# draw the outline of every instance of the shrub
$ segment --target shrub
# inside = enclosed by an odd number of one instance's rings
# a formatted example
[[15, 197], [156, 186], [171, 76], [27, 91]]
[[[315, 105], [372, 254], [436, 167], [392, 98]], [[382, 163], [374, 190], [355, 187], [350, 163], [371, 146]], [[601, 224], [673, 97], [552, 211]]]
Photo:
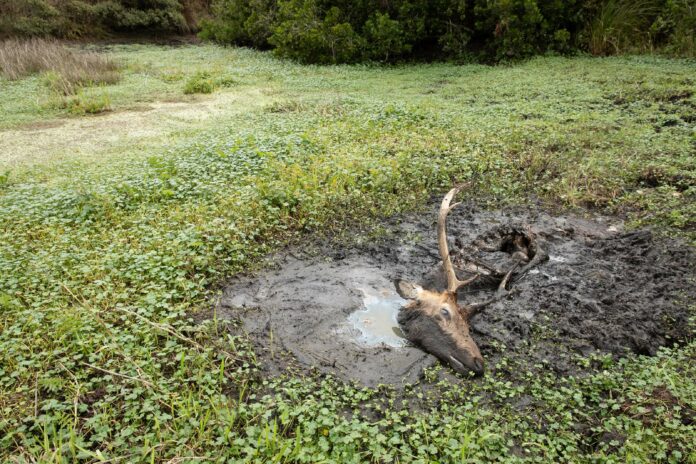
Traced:
[[681, 56], [696, 57], [696, 3], [691, 0], [668, 0], [660, 15], [655, 21], [651, 27], [651, 32], [658, 39], [662, 38], [665, 43], [665, 50], [669, 53]]
[[392, 62], [402, 58], [423, 56], [458, 59], [476, 57], [482, 61], [495, 62], [518, 59], [545, 52], [570, 53], [583, 49], [601, 55], [631, 51], [662, 50], [675, 54], [691, 56], [695, 53], [696, 5], [692, 0], [410, 0], [393, 0], [389, 2], [353, 2], [344, 0], [212, 0], [213, 18], [204, 23], [201, 37], [221, 42], [260, 47], [273, 47], [278, 55], [309, 63], [338, 63], [369, 59]]
[[110, 58], [100, 53], [74, 50], [66, 47], [55, 41], [39, 39], [20, 40], [8, 39], [0, 43], [0, 74], [7, 79], [16, 80], [30, 75], [43, 73], [50, 88], [59, 94], [66, 95], [74, 94], [80, 87], [101, 84], [113, 84], [119, 80], [118, 65]]
[[476, 1], [475, 14], [479, 19], [476, 24], [477, 29], [487, 35], [486, 46], [488, 50], [488, 54], [498, 60], [504, 60], [528, 56], [532, 55], [541, 51], [540, 42], [543, 34], [541, 26], [544, 19], [536, 1], [522, 0], [513, 0], [509, 1]]
[[249, 45], [264, 49], [269, 46], [268, 40], [277, 24], [276, 23], [277, 2], [270, 0], [218, 0], [213, 3], [211, 17], [201, 21], [201, 28], [200, 37], [207, 40], [212, 40], [224, 43], [233, 43], [241, 45]]
[[187, 32], [189, 28], [182, 13], [183, 9], [182, 4], [177, 0], [152, 0], [133, 2], [109, 0], [98, 2], [95, 7], [97, 15], [106, 28], [117, 31], [122, 30], [155, 30], [179, 32]]
[[342, 10], [335, 6], [323, 13], [316, 0], [285, 0], [279, 2], [278, 16], [282, 19], [269, 39], [269, 43], [276, 47], [275, 51], [280, 56], [295, 59], [301, 62], [326, 64], [333, 63], [346, 63], [356, 61], [360, 59], [363, 47], [362, 39], [354, 30], [350, 23], [344, 21]]
[[61, 16], [61, 12], [47, 1], [5, 0], [0, 0], [0, 9], [3, 13], [0, 16], [0, 37], [4, 38], [15, 36], [25, 37], [40, 36], [57, 36], [60, 30]]
[[209, 94], [217, 90], [218, 84], [213, 77], [210, 72], [203, 71], [195, 74], [187, 80], [184, 86], [184, 94]]
[[201, 38], [222, 42], [262, 47], [273, 46], [277, 55], [308, 63], [344, 63], [367, 59], [390, 62], [409, 56], [428, 56], [460, 58], [476, 52], [485, 60], [495, 60], [519, 58], [551, 49], [564, 52], [572, 51], [574, 39], [581, 28], [578, 0], [543, 2], [535, 0], [395, 0], [388, 2], [352, 2], [345, 0], [281, 0], [277, 2], [266, 0], [213, 0], [213, 18], [203, 23]]
[[376, 12], [365, 24], [365, 33], [367, 40], [370, 45], [368, 49], [371, 58], [387, 62], [392, 58], [399, 56], [411, 50], [411, 44], [407, 43], [404, 29], [398, 21], [391, 19], [389, 15]]
[[472, 31], [466, 23], [467, 15], [467, 0], [447, 1], [443, 11], [448, 20], [442, 22], [444, 29], [440, 31], [438, 41], [444, 53], [456, 58], [460, 58], [470, 54], [467, 46], [471, 40]]
[[215, 41], [223, 43], [232, 43], [240, 45], [250, 45], [249, 37], [245, 28], [245, 23], [250, 14], [250, 9], [246, 1], [242, 0], [218, 0], [213, 4], [212, 11], [212, 17], [204, 19], [201, 23], [201, 30], [199, 35], [202, 39]]

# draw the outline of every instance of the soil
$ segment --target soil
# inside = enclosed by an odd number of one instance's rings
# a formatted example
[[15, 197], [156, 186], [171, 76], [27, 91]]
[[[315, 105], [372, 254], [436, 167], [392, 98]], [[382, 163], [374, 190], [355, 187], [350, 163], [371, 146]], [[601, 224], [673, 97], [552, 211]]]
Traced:
[[[596, 354], [627, 355], [654, 355], [659, 348], [692, 337], [688, 305], [696, 299], [696, 288], [693, 284], [696, 251], [681, 242], [656, 237], [648, 230], [625, 231], [620, 220], [613, 217], [558, 215], [533, 207], [487, 211], [470, 204], [452, 211], [448, 224], [452, 253], [498, 227], [528, 225], [550, 257], [513, 284], [511, 296], [490, 306], [472, 320], [472, 332], [490, 369], [495, 369], [495, 362], [506, 356], [556, 371], [560, 375], [573, 375], [583, 368], [576, 360]], [[365, 292], [383, 295], [385, 299], [397, 298], [392, 281], [397, 278], [412, 280], [428, 288], [443, 289], [436, 239], [437, 206], [435, 202], [425, 214], [389, 221], [384, 236], [348, 246], [330, 242], [283, 251], [270, 259], [274, 265], [255, 275], [241, 275], [230, 281], [217, 305], [218, 318], [239, 321], [238, 327], [253, 340], [261, 367], [270, 375], [281, 373], [289, 365], [311, 368], [368, 386], [382, 384], [399, 385], [418, 381], [424, 369], [438, 361], [414, 346], [370, 346], [363, 343], [360, 332], [348, 317], [363, 308]], [[460, 301], [475, 302], [489, 298], [496, 288], [480, 285], [459, 290]]]

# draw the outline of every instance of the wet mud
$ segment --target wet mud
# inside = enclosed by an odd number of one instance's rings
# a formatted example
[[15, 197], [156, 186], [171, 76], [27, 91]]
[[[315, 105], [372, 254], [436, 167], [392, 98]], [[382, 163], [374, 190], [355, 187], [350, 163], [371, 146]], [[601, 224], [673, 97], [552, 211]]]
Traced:
[[[580, 368], [577, 359], [595, 354], [630, 355], [654, 355], [659, 348], [691, 337], [688, 306], [695, 301], [694, 268], [696, 253], [686, 245], [676, 241], [655, 237], [649, 230], [625, 231], [619, 218], [596, 216], [585, 218], [568, 215], [556, 215], [533, 208], [511, 208], [488, 212], [471, 205], [454, 209], [449, 218], [448, 229], [451, 252], [466, 251], [469, 245], [490, 239], [491, 231], [528, 227], [549, 257], [512, 284], [513, 291], [508, 297], [490, 306], [472, 320], [472, 333], [490, 370], [502, 356], [513, 356], [532, 365], [542, 365], [563, 375], [574, 375]], [[434, 358], [404, 340], [395, 319], [402, 301], [392, 285], [397, 278], [415, 281], [427, 288], [444, 289], [445, 281], [440, 268], [436, 237], [437, 204], [430, 211], [414, 216], [390, 220], [383, 236], [347, 248], [329, 241], [304, 248], [296, 247], [271, 257], [273, 265], [254, 275], [241, 275], [229, 282], [216, 306], [217, 317], [238, 322], [239, 331], [251, 337], [262, 369], [270, 375], [283, 372], [288, 366], [317, 370], [368, 386], [383, 384], [398, 385], [418, 381], [425, 368], [438, 362]], [[459, 291], [460, 301], [469, 303], [487, 300], [496, 289], [485, 281]], [[510, 255], [503, 249], [482, 250], [476, 257], [503, 266]]]

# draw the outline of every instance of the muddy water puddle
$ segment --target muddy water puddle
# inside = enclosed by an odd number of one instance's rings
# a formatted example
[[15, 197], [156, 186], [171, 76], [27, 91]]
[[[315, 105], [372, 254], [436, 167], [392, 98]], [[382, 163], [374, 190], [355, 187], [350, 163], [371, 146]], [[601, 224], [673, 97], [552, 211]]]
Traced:
[[404, 347], [407, 343], [397, 321], [397, 317], [400, 309], [406, 302], [393, 291], [386, 289], [376, 292], [371, 289], [360, 289], [363, 293], [363, 308], [350, 314], [347, 320], [360, 334], [357, 338], [358, 343], [371, 347], [383, 345], [398, 348]]
[[[624, 231], [617, 218], [561, 216], [530, 208], [487, 212], [471, 206], [452, 211], [448, 230], [454, 242], [469, 243], [499, 223], [527, 223], [544, 243], [551, 258], [514, 283], [515, 295], [494, 304], [472, 320], [471, 332], [491, 369], [502, 356], [511, 356], [534, 365], [542, 364], [562, 375], [571, 375], [580, 369], [573, 359], [595, 353], [654, 355], [659, 347], [688, 336], [688, 303], [696, 299], [696, 289], [693, 285], [695, 251], [683, 244], [654, 237], [649, 231]], [[238, 321], [240, 335], [248, 336], [254, 344], [257, 358], [268, 376], [280, 373], [292, 364], [368, 385], [413, 383], [421, 377], [424, 368], [435, 363], [435, 359], [402, 339], [395, 317], [404, 301], [397, 296], [392, 281], [398, 278], [417, 282], [427, 288], [442, 289], [443, 281], [439, 265], [435, 223], [438, 205], [434, 204], [431, 212], [385, 224], [385, 237], [359, 246], [341, 247], [330, 241], [317, 244], [310, 254], [298, 248], [271, 257], [274, 266], [258, 274], [237, 276], [229, 282], [217, 307], [218, 317]], [[493, 289], [481, 287], [459, 292], [461, 302], [485, 301]]]

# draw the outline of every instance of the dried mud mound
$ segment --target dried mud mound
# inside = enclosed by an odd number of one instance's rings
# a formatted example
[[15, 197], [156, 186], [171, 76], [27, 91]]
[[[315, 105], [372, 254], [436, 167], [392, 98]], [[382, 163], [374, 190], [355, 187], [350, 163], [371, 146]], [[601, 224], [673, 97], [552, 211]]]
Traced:
[[[531, 209], [481, 211], [471, 207], [462, 207], [450, 214], [448, 230], [452, 244], [469, 244], [492, 229], [511, 224], [528, 224], [550, 257], [513, 285], [517, 293], [491, 306], [473, 320], [472, 333], [490, 367], [503, 355], [543, 364], [563, 375], [574, 373], [579, 367], [572, 359], [597, 353], [653, 355], [659, 347], [690, 337], [688, 306], [695, 300], [694, 271], [696, 253], [684, 244], [656, 238], [646, 230], [625, 232], [617, 219], [602, 217], [587, 219], [570, 216], [557, 216]], [[396, 278], [410, 279], [431, 288], [443, 288], [436, 241], [436, 208], [428, 213], [387, 224], [385, 237], [347, 249], [326, 242], [312, 253], [297, 249], [273, 257], [276, 266], [257, 275], [241, 276], [230, 282], [218, 304], [218, 317], [240, 321], [240, 328], [252, 338], [262, 365], [270, 374], [282, 371], [286, 366], [313, 367], [369, 386], [417, 381], [424, 367], [436, 362], [433, 357], [412, 346], [369, 345], [349, 316], [364, 309], [366, 295], [379, 296], [392, 303], [397, 298], [391, 282]], [[460, 291], [460, 299], [468, 302], [483, 301], [494, 289], [481, 286]]]

